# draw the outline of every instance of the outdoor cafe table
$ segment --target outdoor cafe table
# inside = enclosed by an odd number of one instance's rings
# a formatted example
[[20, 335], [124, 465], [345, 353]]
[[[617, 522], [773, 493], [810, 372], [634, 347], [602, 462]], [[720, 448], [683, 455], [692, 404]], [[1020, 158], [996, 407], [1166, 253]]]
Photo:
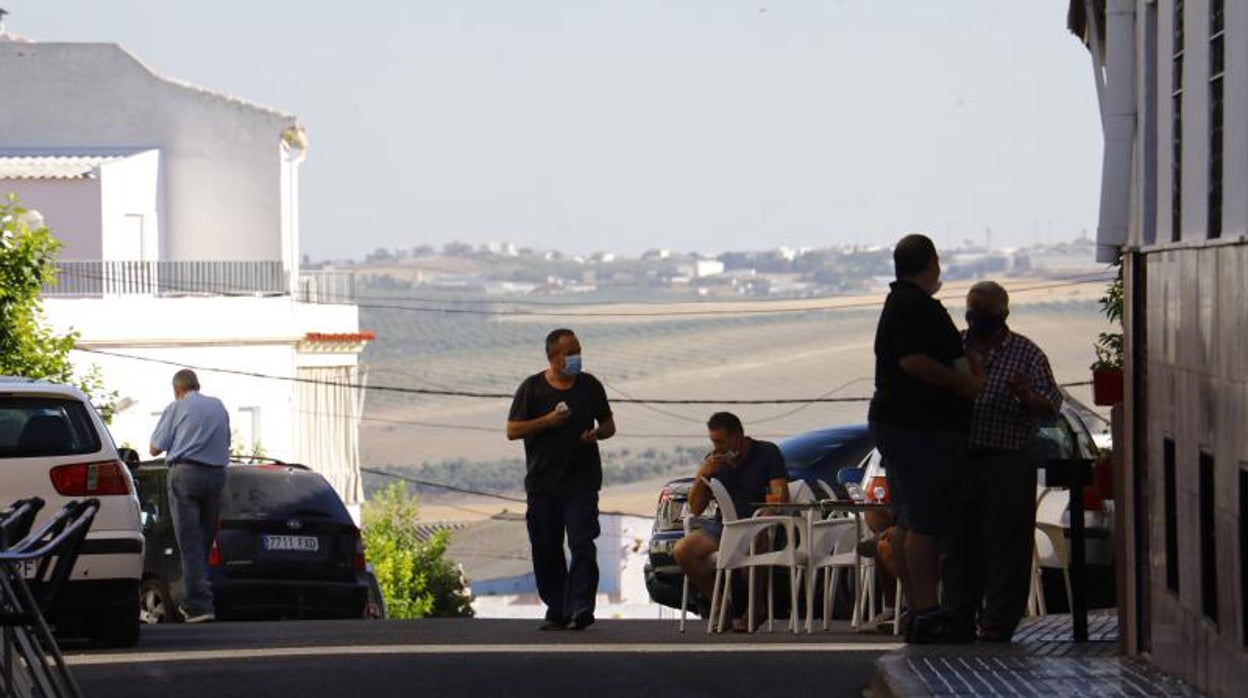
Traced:
[[[812, 502], [752, 502], [751, 506], [756, 507], [756, 515], [760, 509], [769, 509], [776, 512], [799, 515], [805, 520], [803, 534], [808, 542], [813, 538], [813, 527], [816, 512], [822, 515], [839, 512], [852, 513], [855, 522], [856, 540], [862, 539], [861, 520], [862, 513], [873, 511], [891, 511], [891, 505], [854, 500], [825, 499]], [[857, 575], [860, 567], [860, 555], [857, 544], [854, 548], [854, 561], [855, 577], [853, 610], [851, 618], [851, 627], [857, 628], [860, 622], [861, 603], [859, 598], [861, 584]], [[813, 618], [813, 609], [808, 604], [807, 613], [807, 633], [812, 632]], [[813, 585], [813, 571], [807, 574], [807, 585]], [[796, 605], [795, 599], [791, 604], [794, 609]], [[808, 564], [814, 561], [808, 559]]]

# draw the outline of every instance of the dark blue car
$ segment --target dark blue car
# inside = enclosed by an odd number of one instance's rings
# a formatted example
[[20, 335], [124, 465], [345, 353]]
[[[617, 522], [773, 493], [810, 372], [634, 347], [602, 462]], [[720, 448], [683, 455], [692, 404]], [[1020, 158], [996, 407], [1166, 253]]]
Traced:
[[[818, 493], [817, 479], [833, 484], [840, 468], [858, 466], [872, 450], [874, 443], [866, 424], [825, 428], [803, 433], [779, 442], [779, 447], [784, 456], [790, 480], [804, 479]], [[646, 585], [651, 599], [657, 603], [676, 609], [680, 607], [683, 576], [672, 555], [675, 543], [682, 537], [687, 495], [693, 480], [691, 476], [670, 481], [663, 488], [659, 496], [649, 549], [649, 556], [644, 569]], [[783, 605], [788, 601], [778, 598], [777, 602]], [[691, 597], [699, 596], [695, 590], [691, 590]]]

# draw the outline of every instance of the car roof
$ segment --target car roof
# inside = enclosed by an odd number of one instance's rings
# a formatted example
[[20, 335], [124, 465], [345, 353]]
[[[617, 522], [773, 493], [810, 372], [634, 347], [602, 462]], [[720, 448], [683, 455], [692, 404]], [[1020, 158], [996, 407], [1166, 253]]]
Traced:
[[783, 440], [778, 445], [784, 456], [786, 465], [791, 470], [808, 468], [822, 460], [825, 456], [847, 449], [870, 449], [871, 436], [868, 424], [856, 424], [831, 427], [805, 432]]
[[65, 396], [85, 400], [85, 395], [75, 386], [68, 384], [52, 382], [44, 379], [38, 379], [16, 376], [0, 375], [0, 394], [37, 394]]

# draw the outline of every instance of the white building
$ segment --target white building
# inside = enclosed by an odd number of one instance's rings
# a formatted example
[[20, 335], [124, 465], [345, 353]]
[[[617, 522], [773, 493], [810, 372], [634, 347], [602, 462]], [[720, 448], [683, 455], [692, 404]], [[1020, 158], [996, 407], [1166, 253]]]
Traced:
[[1248, 2], [1217, 0], [1071, 0], [1070, 26], [1090, 47], [1105, 136], [1098, 255], [1105, 262], [1122, 252], [1125, 288], [1126, 400], [1116, 411], [1115, 451], [1124, 454], [1116, 480], [1120, 530], [1120, 627], [1128, 653], [1144, 656], [1213, 695], [1243, 695], [1248, 681], [1248, 363], [1248, 281]]
[[715, 259], [696, 259], [693, 264], [693, 277], [700, 278], [722, 274], [725, 270], [725, 266], [723, 262]]
[[34, 43], [0, 32], [0, 94], [7, 95], [0, 128], [0, 195], [16, 192], [24, 206], [41, 212], [54, 237], [62, 241], [60, 284], [44, 292], [44, 308], [53, 327], [80, 332], [75, 366], [99, 365], [108, 388], [120, 394], [112, 426], [115, 441], [145, 450], [158, 414], [172, 398], [170, 378], [178, 367], [197, 368], [205, 393], [221, 397], [230, 410], [238, 450], [304, 463], [326, 475], [351, 506], [361, 499], [357, 436], [363, 396], [358, 355], [372, 335], [360, 332], [350, 275], [299, 271], [298, 172], [307, 148], [303, 129], [292, 115], [161, 77], [116, 44]]

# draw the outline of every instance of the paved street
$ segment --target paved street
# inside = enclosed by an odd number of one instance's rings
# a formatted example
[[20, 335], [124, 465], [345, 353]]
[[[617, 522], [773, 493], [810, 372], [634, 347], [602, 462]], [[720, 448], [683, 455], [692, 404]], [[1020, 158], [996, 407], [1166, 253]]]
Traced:
[[898, 646], [891, 636], [852, 633], [843, 622], [827, 633], [795, 636], [785, 632], [706, 636], [700, 623], [681, 636], [674, 621], [602, 621], [581, 633], [537, 632], [536, 622], [508, 620], [431, 620], [374, 622], [358, 621], [155, 626], [145, 628], [139, 647], [122, 652], [66, 647], [67, 660], [88, 698], [159, 696], [165, 698], [299, 696], [488, 696], [492, 698], [549, 695], [608, 697], [772, 695], [781, 685], [786, 696], [860, 696], [872, 673], [874, 659]]

